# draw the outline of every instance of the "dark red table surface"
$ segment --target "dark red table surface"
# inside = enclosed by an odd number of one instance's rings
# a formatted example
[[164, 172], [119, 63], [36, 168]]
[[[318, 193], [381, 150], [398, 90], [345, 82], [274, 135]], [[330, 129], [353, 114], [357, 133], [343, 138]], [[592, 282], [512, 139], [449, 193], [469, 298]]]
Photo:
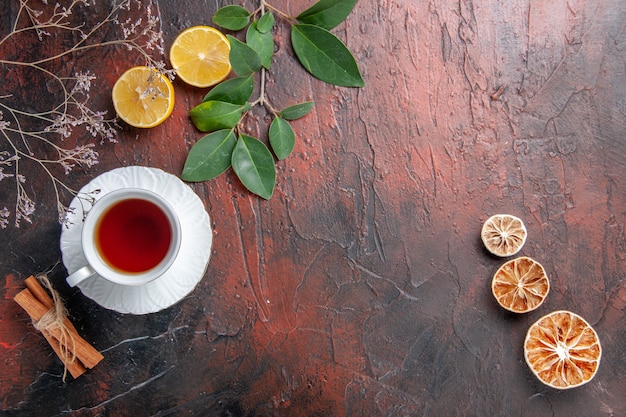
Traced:
[[[277, 164], [277, 188], [269, 202], [247, 193], [231, 171], [213, 180], [191, 185], [204, 203], [214, 230], [213, 252], [205, 276], [190, 295], [165, 311], [144, 315], [121, 314], [102, 307], [65, 284], [54, 193], [37, 166], [23, 163], [27, 189], [38, 203], [31, 222], [1, 230], [0, 273], [4, 280], [0, 294], [0, 415], [17, 416], [626, 416], [626, 186], [626, 72], [626, 9], [621, 1], [386, 1], [360, 0], [347, 20], [332, 31], [351, 49], [364, 76], [364, 89], [332, 87], [309, 76], [293, 58], [287, 21], [278, 18], [275, 30], [276, 48], [266, 92], [277, 107], [308, 99], [316, 102], [312, 113], [293, 123], [298, 139], [293, 155]], [[537, 381], [524, 361], [522, 346], [527, 328], [542, 315], [561, 308], [581, 314], [597, 331], [603, 346], [603, 359], [594, 381], [569, 391], [554, 390]], [[141, 131], [121, 124], [117, 144], [81, 137], [66, 140], [94, 142], [101, 162], [92, 168], [76, 168], [63, 180], [76, 190], [101, 173], [121, 166], [145, 165], [179, 175], [190, 147], [203, 135], [193, 128], [187, 113], [207, 92], [175, 80], [176, 104], [172, 117], [156, 128]], [[503, 261], [487, 254], [478, 237], [483, 220], [495, 213], [512, 213], [524, 219], [530, 235], [521, 253], [542, 262], [551, 280], [551, 292], [540, 309], [520, 316], [500, 309], [490, 292], [490, 278]], [[80, 333], [106, 356], [103, 362], [78, 379], [62, 381], [63, 367], [13, 298], [27, 276], [47, 270]], [[113, 113], [109, 89], [127, 67], [142, 63], [141, 58], [116, 47], [66, 57], [56, 64], [58, 72], [90, 70], [96, 74], [89, 104]], [[152, 11], [161, 19], [165, 50], [184, 27], [211, 23], [211, 14], [226, 1], [183, 0], [153, 2]], [[45, 100], [45, 85], [3, 66], [0, 90], [25, 103]], [[32, 58], [54, 52], [32, 37], [29, 43], [3, 45], [0, 53]], [[98, 2], [78, 15], [89, 25], [106, 15], [112, 2]], [[11, 0], [0, 13], [0, 32], [5, 36], [13, 25], [18, 2]], [[279, 0], [271, 5], [294, 16], [314, 2]], [[0, 181], [0, 207], [14, 204], [14, 182]], [[247, 130], [264, 138], [266, 115], [260, 112], [246, 123]]]

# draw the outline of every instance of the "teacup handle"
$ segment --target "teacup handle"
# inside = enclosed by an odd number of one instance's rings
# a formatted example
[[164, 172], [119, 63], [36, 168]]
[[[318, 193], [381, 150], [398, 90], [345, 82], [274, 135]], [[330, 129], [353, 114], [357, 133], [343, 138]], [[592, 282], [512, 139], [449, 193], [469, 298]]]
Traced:
[[72, 287], [76, 286], [78, 284], [88, 278], [92, 276], [96, 273], [92, 267], [88, 265], [86, 265], [69, 275], [66, 279], [67, 283]]

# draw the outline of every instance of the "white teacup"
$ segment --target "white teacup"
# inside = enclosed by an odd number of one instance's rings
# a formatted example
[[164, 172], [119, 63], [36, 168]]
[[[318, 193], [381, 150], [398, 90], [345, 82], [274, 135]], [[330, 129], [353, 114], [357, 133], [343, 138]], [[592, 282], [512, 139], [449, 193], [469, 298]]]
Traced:
[[108, 193], [97, 200], [87, 214], [82, 228], [81, 243], [87, 264], [67, 277], [68, 284], [73, 287], [86, 279], [95, 275], [117, 284], [129, 286], [143, 285], [161, 276], [169, 269], [176, 258], [181, 244], [181, 227], [177, 214], [165, 199], [154, 192], [138, 188], [123, 188]]

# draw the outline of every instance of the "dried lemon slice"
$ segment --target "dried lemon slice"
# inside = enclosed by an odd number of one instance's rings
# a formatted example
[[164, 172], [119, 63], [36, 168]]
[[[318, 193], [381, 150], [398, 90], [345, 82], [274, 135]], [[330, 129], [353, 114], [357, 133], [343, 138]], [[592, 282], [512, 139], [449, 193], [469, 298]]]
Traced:
[[195, 26], [184, 30], [177, 36], [170, 48], [170, 61], [178, 76], [188, 84], [198, 87], [208, 87], [216, 84], [225, 79], [231, 71], [231, 67], [229, 59], [230, 49], [230, 44], [227, 38], [217, 29], [207, 26]]
[[549, 280], [544, 268], [540, 263], [528, 257], [520, 257], [511, 260], [502, 265], [495, 273], [492, 280], [492, 292], [497, 301], [503, 308], [516, 313], [523, 313], [531, 311], [539, 307], [545, 299], [550, 289]]
[[526, 228], [522, 220], [517, 217], [506, 214], [496, 214], [487, 219], [483, 225], [481, 232], [481, 238], [486, 248], [493, 254], [502, 257], [512, 256], [517, 253], [521, 249], [525, 242], [527, 234]]
[[129, 69], [121, 75], [114, 85], [112, 91], [112, 99], [116, 112], [120, 118], [133, 127], [148, 128], [156, 126], [168, 118], [172, 112], [174, 105], [174, 87], [167, 77], [155, 70], [144, 66], [138, 66]]
[[590, 381], [595, 375], [599, 367], [602, 351], [598, 336], [594, 329], [580, 316], [568, 311], [555, 311], [541, 318], [528, 329], [524, 344], [524, 353], [527, 364], [540, 381], [549, 386], [558, 389], [567, 389], [580, 386]]

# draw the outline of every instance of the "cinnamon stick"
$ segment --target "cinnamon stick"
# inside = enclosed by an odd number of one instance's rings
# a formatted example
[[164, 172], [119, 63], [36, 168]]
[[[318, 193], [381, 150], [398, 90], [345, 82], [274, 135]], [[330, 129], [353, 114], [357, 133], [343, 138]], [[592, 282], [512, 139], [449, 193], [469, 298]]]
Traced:
[[[74, 379], [86, 372], [86, 369], [80, 361], [75, 358], [73, 360], [69, 360], [65, 354], [63, 354], [63, 348], [60, 342], [51, 335], [49, 331], [43, 329], [42, 333], [59, 358], [63, 363], [65, 367], [70, 373]], [[26, 286], [34, 297], [42, 304], [49, 309], [53, 307], [54, 303], [52, 299], [34, 276], [31, 276], [25, 280]], [[66, 326], [71, 330], [75, 331], [73, 324], [68, 320], [66, 318]]]
[[60, 342], [51, 335], [49, 331], [45, 330], [41, 332], [62, 362], [65, 367], [70, 373], [74, 379], [78, 378], [78, 377], [86, 372], [86, 369], [80, 361], [76, 357], [72, 360], [66, 359], [62, 351], [62, 346]]
[[[53, 308], [54, 304], [53, 300], [48, 293], [35, 277], [32, 275], [25, 280], [25, 284], [35, 298], [48, 309]], [[65, 318], [64, 323], [67, 327], [78, 333], [73, 324], [69, 319]]]
[[52, 308], [54, 304], [52, 299], [43, 287], [35, 277], [31, 275], [31, 276], [26, 279], [25, 282], [26, 287], [30, 290], [31, 294], [43, 305], [48, 308]]
[[[40, 283], [38, 279], [32, 275], [25, 280], [25, 284], [35, 298], [42, 304], [49, 309], [54, 307], [54, 300], [50, 296], [46, 290]], [[64, 324], [70, 331], [73, 337], [82, 339], [71, 321], [66, 316], [64, 319]], [[94, 348], [89, 345], [91, 353], [90, 354], [96, 358], [99, 357], [98, 363], [104, 357]]]
[[[103, 359], [102, 355], [79, 335], [72, 325], [69, 330], [72, 341], [69, 341], [64, 344], [65, 348], [73, 352], [83, 365], [88, 368], [92, 368]], [[50, 309], [43, 304], [26, 288], [17, 294], [14, 299], [29, 315], [35, 322], [40, 320]], [[50, 335], [60, 342], [62, 340], [59, 328], [50, 329]]]

